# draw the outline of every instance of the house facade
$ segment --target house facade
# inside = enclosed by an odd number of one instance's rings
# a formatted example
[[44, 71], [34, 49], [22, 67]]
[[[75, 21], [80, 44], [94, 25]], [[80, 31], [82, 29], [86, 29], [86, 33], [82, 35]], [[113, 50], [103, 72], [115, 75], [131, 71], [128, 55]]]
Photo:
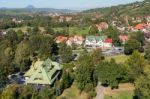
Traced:
[[83, 44], [84, 40], [85, 39], [81, 36], [72, 36], [74, 37], [69, 37], [67, 41], [66, 40], [66, 44], [69, 46], [72, 46], [72, 44], [77, 44], [75, 45], [81, 46]]
[[109, 25], [105, 22], [102, 22], [98, 24], [96, 24], [96, 25], [99, 31], [106, 30], [104, 29], [108, 29]]
[[87, 36], [85, 40], [85, 42], [84, 46], [88, 48], [111, 48], [112, 46], [112, 39], [111, 38], [109, 39], [105, 36]]
[[24, 77], [25, 75], [25, 82], [26, 84], [39, 85], [52, 85], [56, 79], [57, 79], [60, 74], [63, 67], [63, 66], [58, 63], [53, 61], [49, 59], [48, 59], [44, 61], [41, 61], [39, 60], [32, 64], [30, 68], [25, 74]]
[[83, 43], [85, 39], [81, 36], [76, 36], [78, 35], [74, 36], [68, 37], [63, 36], [59, 36], [55, 38], [56, 43], [65, 43], [69, 46], [72, 46], [72, 44], [77, 44], [75, 45], [81, 46]]

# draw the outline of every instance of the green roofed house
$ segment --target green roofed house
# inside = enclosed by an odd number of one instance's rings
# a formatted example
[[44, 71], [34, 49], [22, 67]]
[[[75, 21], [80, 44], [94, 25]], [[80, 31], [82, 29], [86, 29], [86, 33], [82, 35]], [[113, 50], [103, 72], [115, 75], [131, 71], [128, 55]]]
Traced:
[[92, 48], [99, 47], [103, 47], [104, 45], [104, 40], [108, 37], [106, 36], [86, 36], [85, 45], [85, 47], [94, 47]]
[[25, 75], [25, 81], [26, 79], [25, 83], [28, 84], [33, 84], [48, 85], [52, 85], [57, 78], [59, 74], [60, 74], [63, 67], [63, 66], [58, 63], [53, 61], [49, 59], [48, 59], [44, 61], [39, 61], [39, 60], [32, 64], [30, 68], [25, 74], [24, 77]]

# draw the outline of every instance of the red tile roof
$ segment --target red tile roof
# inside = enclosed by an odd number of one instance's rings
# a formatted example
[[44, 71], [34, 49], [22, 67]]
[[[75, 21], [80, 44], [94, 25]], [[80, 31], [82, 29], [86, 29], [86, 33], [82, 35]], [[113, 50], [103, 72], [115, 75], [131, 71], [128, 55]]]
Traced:
[[107, 43], [112, 43], [112, 39], [111, 38], [107, 38], [107, 40], [106, 38], [104, 42]]
[[55, 38], [56, 41], [61, 42], [65, 42], [68, 38], [63, 36], [59, 36]]
[[139, 23], [141, 24], [137, 24], [135, 27], [135, 29], [140, 30], [144, 29], [147, 25], [144, 23]]

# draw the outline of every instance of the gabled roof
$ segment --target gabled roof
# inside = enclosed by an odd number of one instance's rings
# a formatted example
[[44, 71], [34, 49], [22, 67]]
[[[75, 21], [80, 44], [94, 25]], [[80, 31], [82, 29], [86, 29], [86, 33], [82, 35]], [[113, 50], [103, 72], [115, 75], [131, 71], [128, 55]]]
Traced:
[[144, 29], [147, 25], [144, 23], [139, 23], [141, 24], [137, 24], [135, 27], [135, 29], [140, 30]]
[[45, 61], [38, 61], [31, 65], [31, 68], [26, 72], [24, 76], [28, 78], [27, 80], [26, 78], [26, 83], [29, 84], [46, 84], [51, 85], [55, 80], [58, 75], [59, 74], [55, 73], [63, 68], [63, 66], [56, 62], [51, 61], [53, 60], [48, 59]]
[[108, 37], [106, 36], [86, 36], [86, 40], [93, 41], [94, 40], [98, 41], [102, 40], [102, 41], [106, 39]]
[[107, 38], [107, 40], [106, 38], [104, 42], [107, 43], [112, 43], [113, 42], [111, 38]]
[[64, 36], [59, 36], [55, 38], [55, 41], [61, 43], [59, 42], [63, 42], [67, 41], [68, 38]]

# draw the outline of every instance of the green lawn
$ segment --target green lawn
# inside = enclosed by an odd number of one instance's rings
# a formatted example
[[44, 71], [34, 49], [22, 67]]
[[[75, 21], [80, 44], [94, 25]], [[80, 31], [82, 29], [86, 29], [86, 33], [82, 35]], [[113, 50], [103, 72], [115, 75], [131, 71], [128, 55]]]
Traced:
[[24, 27], [12, 28], [7, 29], [9, 30], [11, 29], [15, 31], [22, 30], [24, 32], [26, 32], [27, 28], [31, 28], [27, 26], [22, 26]]
[[106, 60], [110, 61], [112, 58], [116, 60], [117, 63], [121, 63], [125, 62], [128, 58], [130, 56], [122, 55], [116, 55], [114, 56], [110, 56], [106, 57]]
[[64, 99], [62, 98], [67, 99], [88, 99], [87, 96], [87, 94], [85, 93], [81, 93], [80, 95], [80, 92], [77, 87], [75, 83], [71, 86], [71, 87], [65, 90], [64, 91], [61, 96], [60, 96], [56, 99]]
[[133, 99], [134, 93], [134, 92], [129, 91], [125, 91], [123, 92], [118, 92], [118, 94], [110, 96], [107, 95], [103, 98], [106, 99]]
[[[77, 34], [82, 35], [88, 34], [89, 28], [89, 27], [80, 28], [76, 27], [69, 27], [69, 31], [70, 35], [75, 34], [79, 35]], [[61, 27], [57, 27], [59, 28], [54, 28], [53, 27], [54, 31], [59, 31], [64, 29]]]
[[[15, 31], [22, 30], [23, 32], [27, 32], [28, 27], [29, 28], [33, 28], [28, 26], [23, 26], [23, 27], [11, 28], [7, 29], [10, 30], [11, 29]], [[39, 27], [40, 30], [43, 31], [44, 31], [44, 28], [43, 27]]]
[[[88, 34], [89, 28], [87, 27], [82, 28], [74, 27], [69, 27], [69, 31], [70, 35], [75, 35], [75, 34], [79, 35], [83, 35]], [[9, 28], [8, 30], [12, 29], [16, 31], [21, 30], [24, 32], [28, 31], [27, 30], [27, 28], [31, 28], [33, 27], [24, 26], [23, 27], [15, 28]], [[54, 31], [59, 31], [63, 30], [63, 27], [59, 27], [58, 28], [54, 28], [53, 27]], [[44, 31], [44, 28], [43, 27], [39, 27], [40, 30], [43, 31]]]

